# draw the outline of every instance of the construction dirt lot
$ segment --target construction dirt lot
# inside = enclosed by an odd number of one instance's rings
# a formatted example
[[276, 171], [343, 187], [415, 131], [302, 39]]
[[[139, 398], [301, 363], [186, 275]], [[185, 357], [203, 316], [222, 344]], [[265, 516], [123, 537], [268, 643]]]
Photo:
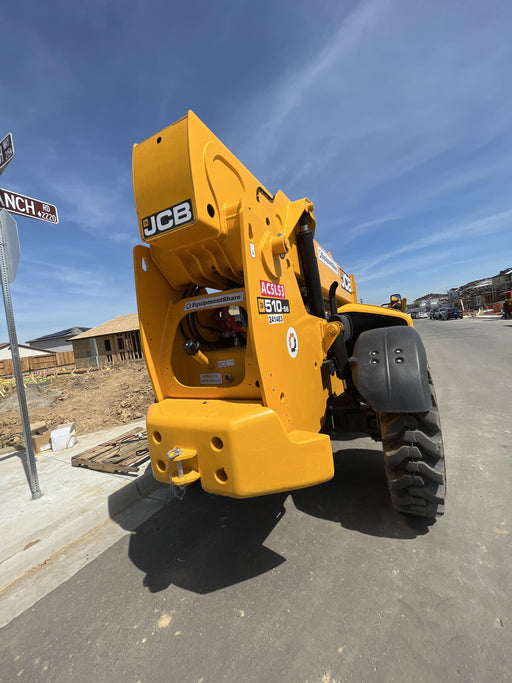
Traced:
[[[77, 435], [98, 431], [105, 427], [122, 424], [145, 417], [148, 407], [155, 399], [144, 361], [139, 360], [122, 363], [107, 369], [96, 370], [80, 374], [71, 374], [43, 377], [31, 377], [25, 380], [28, 409], [31, 423], [45, 422], [50, 430], [63, 423], [76, 422]], [[14, 449], [23, 447], [23, 439], [19, 406], [16, 391], [11, 383], [2, 383], [2, 391], [5, 395], [0, 395], [0, 449]]]

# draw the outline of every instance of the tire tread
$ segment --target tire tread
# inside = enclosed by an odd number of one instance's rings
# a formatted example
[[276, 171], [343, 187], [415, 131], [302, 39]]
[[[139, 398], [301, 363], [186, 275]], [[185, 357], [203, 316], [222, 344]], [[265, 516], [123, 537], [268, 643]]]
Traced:
[[409, 414], [380, 414], [380, 420], [387, 481], [393, 505], [397, 511], [407, 514], [431, 518], [442, 516], [444, 512], [446, 489], [446, 477], [444, 453], [440, 419], [435, 392], [431, 378], [429, 378], [432, 400], [432, 407], [427, 413]]

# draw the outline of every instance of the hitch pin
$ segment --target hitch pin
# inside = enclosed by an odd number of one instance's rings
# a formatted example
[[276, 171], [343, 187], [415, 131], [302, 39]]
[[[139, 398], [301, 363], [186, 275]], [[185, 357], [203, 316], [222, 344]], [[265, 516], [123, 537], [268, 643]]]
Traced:
[[[176, 447], [176, 448], [170, 450], [167, 454], [167, 457], [170, 464], [173, 461], [183, 453], [180, 448]], [[178, 473], [178, 478], [182, 478], [184, 474], [182, 461], [178, 461], [176, 462]], [[170, 455], [174, 452], [174, 455]]]

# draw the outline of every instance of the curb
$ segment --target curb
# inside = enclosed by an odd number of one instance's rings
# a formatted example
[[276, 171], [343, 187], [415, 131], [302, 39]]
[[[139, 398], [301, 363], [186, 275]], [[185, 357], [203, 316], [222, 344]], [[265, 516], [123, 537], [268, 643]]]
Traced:
[[5, 559], [0, 563], [0, 593], [10, 585], [38, 566], [46, 564], [51, 558], [85, 536], [110, 519], [114, 519], [132, 505], [150, 495], [157, 489], [166, 488], [163, 484], [154, 479], [150, 467], [145, 472], [125, 486], [107, 495], [103, 495], [95, 502], [91, 501], [83, 503], [69, 514], [62, 517], [43, 527], [33, 531], [12, 543], [10, 547], [4, 548], [2, 554]]

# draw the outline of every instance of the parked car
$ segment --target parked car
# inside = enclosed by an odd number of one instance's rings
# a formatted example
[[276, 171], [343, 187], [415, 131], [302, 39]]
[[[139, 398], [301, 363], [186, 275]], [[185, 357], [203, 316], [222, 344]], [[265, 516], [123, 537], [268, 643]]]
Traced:
[[431, 309], [429, 315], [430, 319], [434, 319], [434, 320], [438, 319], [439, 308], [435, 308], [437, 309]]
[[416, 317], [418, 319], [427, 319], [428, 317], [428, 315], [426, 311], [419, 311], [421, 312], [417, 312]]
[[454, 308], [443, 308], [439, 310], [437, 320], [461, 319], [463, 318], [462, 310]]

